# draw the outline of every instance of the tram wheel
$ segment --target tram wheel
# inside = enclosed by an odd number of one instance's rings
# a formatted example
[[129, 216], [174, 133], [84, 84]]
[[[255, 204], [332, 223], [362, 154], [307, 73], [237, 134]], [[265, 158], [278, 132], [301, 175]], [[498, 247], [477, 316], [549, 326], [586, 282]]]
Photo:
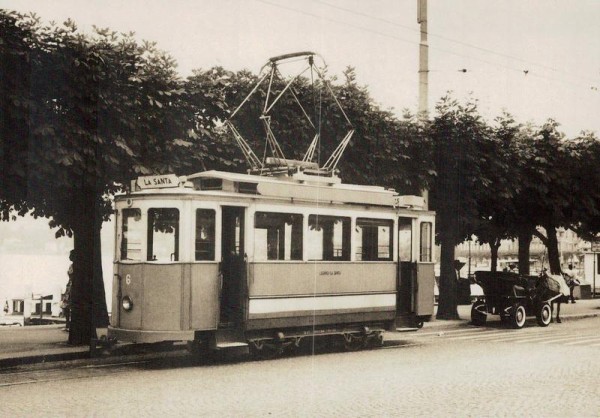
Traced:
[[414, 316], [410, 321], [410, 326], [415, 328], [420, 329], [424, 326], [424, 321], [418, 317]]
[[343, 333], [342, 335], [344, 344], [345, 351], [356, 351], [365, 348], [367, 344], [367, 336], [363, 334], [355, 333]]
[[280, 343], [276, 342], [272, 340], [255, 340], [250, 342], [249, 347], [250, 353], [255, 359], [260, 360], [266, 360], [273, 359], [282, 355], [286, 346]]
[[209, 342], [207, 339], [195, 339], [195, 340], [187, 342], [187, 349], [194, 359], [199, 362], [208, 362], [216, 360], [216, 351], [210, 349]]
[[368, 337], [368, 343], [369, 347], [374, 348], [378, 348], [383, 347], [384, 343], [384, 336], [382, 332], [377, 332]]

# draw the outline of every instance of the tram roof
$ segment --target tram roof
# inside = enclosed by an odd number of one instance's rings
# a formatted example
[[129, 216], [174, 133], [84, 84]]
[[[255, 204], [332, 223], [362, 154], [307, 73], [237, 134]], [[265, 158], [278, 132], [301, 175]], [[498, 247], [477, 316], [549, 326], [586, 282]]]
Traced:
[[408, 207], [422, 210], [426, 210], [423, 198], [419, 196], [400, 196], [395, 190], [377, 186], [349, 184], [343, 184], [338, 176], [317, 176], [299, 172], [288, 175], [264, 176], [212, 170], [179, 177], [175, 175], [149, 176], [141, 177], [131, 183], [135, 194], [159, 193], [163, 194], [205, 192], [217, 192], [236, 193], [242, 195], [258, 195], [267, 198], [286, 198], [299, 201], [312, 202], [328, 202], [362, 204], [395, 207]]

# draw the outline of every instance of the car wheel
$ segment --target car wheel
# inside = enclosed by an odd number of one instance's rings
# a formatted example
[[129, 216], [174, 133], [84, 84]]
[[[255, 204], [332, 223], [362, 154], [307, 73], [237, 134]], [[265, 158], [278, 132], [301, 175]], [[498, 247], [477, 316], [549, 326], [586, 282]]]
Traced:
[[477, 301], [472, 305], [471, 314], [471, 321], [473, 325], [480, 326], [485, 325], [487, 317], [486, 304], [482, 301]]
[[526, 313], [525, 308], [523, 305], [519, 304], [515, 304], [511, 313], [510, 319], [512, 327], [519, 329], [523, 327], [525, 323], [526, 319]]
[[539, 309], [536, 315], [538, 325], [544, 327], [548, 326], [550, 323], [552, 319], [552, 312], [550, 304], [546, 302], [544, 302], [544, 303], [540, 305]]

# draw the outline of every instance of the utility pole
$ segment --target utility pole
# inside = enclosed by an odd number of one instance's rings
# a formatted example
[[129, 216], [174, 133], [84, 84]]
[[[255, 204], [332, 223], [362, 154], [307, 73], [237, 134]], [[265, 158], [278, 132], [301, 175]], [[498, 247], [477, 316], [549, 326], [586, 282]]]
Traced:
[[[417, 21], [420, 26], [419, 64], [419, 110], [418, 108], [419, 118], [426, 121], [428, 117], [428, 42], [427, 38], [428, 34], [427, 21], [427, 0], [417, 0]], [[422, 190], [422, 195], [425, 205], [425, 209], [428, 209], [429, 205], [429, 192], [426, 188]]]
[[428, 44], [428, 37], [427, 6], [427, 0], [417, 0], [418, 4], [417, 13], [417, 21], [420, 26], [419, 64], [419, 116], [424, 119], [427, 119], [428, 115]]

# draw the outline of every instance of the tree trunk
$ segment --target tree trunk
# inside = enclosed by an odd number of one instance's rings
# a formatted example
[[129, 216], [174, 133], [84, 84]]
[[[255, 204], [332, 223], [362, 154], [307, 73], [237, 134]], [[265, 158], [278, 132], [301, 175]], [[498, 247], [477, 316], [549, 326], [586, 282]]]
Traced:
[[556, 228], [552, 226], [545, 226], [547, 237], [547, 242], [546, 244], [548, 252], [548, 258], [550, 269], [551, 274], [561, 274], [560, 255], [558, 245], [558, 241], [556, 232]]
[[526, 229], [519, 232], [518, 237], [518, 259], [519, 267], [518, 265], [519, 273], [521, 274], [530, 275], [530, 266], [529, 262], [530, 254], [530, 246], [532, 239], [532, 234], [530, 230]]
[[91, 339], [95, 337], [95, 330], [92, 334], [92, 279], [94, 274], [93, 261], [93, 222], [86, 222], [86, 217], [82, 216], [74, 230], [74, 240], [73, 281], [71, 289], [71, 322], [69, 334], [69, 344], [74, 345], [82, 345], [89, 344]]
[[75, 221], [74, 232], [74, 271], [71, 300], [71, 323], [69, 335], [69, 344], [76, 345], [82, 345], [89, 344], [92, 338], [96, 338], [96, 327], [105, 327], [108, 323], [108, 319], [102, 273], [100, 235], [101, 221], [96, 196], [93, 191], [87, 191], [74, 203], [77, 207], [80, 217]]
[[491, 262], [491, 266], [490, 270], [493, 272], [497, 272], [498, 257], [499, 249], [501, 244], [499, 239], [494, 239], [493, 242], [489, 242], [490, 250]]
[[448, 242], [441, 242], [440, 276], [439, 283], [439, 301], [436, 319], [447, 320], [459, 319], [457, 308], [458, 299], [457, 288], [457, 276], [454, 265], [455, 253], [454, 241], [449, 239]]

